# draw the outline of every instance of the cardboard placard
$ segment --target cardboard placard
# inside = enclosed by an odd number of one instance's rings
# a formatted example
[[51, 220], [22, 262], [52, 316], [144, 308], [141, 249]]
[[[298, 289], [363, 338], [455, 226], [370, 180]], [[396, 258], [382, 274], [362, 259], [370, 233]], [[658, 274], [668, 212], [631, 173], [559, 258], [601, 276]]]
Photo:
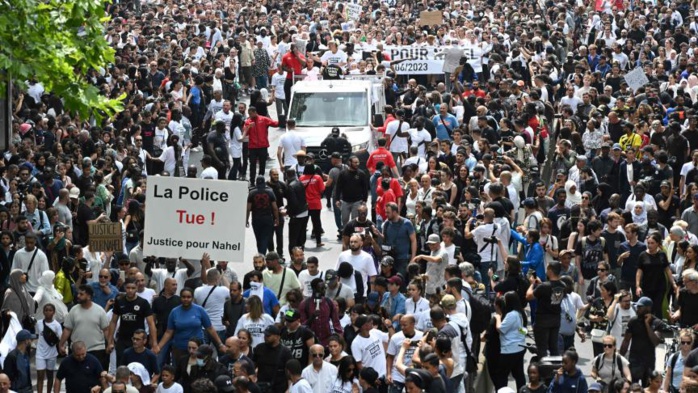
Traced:
[[116, 223], [108, 222], [106, 223], [95, 223], [89, 224], [89, 246], [91, 252], [96, 252], [123, 251], [123, 246], [122, 227], [121, 223]]
[[443, 15], [440, 11], [436, 10], [437, 11], [424, 11], [420, 12], [419, 21], [420, 19], [419, 25], [426, 26], [441, 25], [443, 21]]

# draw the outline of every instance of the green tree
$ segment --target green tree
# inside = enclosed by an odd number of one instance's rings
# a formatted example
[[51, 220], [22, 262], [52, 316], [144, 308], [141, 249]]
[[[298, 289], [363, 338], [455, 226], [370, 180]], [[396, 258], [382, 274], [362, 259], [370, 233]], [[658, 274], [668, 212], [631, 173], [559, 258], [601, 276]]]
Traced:
[[114, 60], [114, 50], [109, 46], [104, 37], [104, 25], [109, 19], [105, 12], [105, 6], [110, 0], [0, 0], [0, 71], [0, 94], [5, 95], [10, 81], [23, 86], [25, 81], [33, 77], [44, 85], [45, 89], [63, 98], [66, 109], [77, 112], [83, 119], [94, 113], [98, 117], [113, 114], [121, 109], [121, 102], [101, 95], [96, 87], [87, 82], [86, 76], [89, 70], [104, 68]]

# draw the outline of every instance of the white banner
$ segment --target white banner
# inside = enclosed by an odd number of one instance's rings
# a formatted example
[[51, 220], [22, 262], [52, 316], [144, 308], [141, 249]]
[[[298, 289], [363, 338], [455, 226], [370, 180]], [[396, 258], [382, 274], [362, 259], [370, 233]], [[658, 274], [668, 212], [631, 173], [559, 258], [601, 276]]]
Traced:
[[625, 75], [625, 80], [629, 87], [635, 92], [640, 88], [649, 83], [649, 81], [642, 67], [637, 67]]
[[161, 257], [194, 259], [199, 261], [204, 253], [210, 254], [212, 260], [225, 260], [231, 262], [243, 262], [245, 237], [245, 218], [248, 187], [246, 182], [153, 176], [148, 178], [146, 201], [144, 248], [144, 255]]
[[384, 50], [390, 57], [391, 61], [405, 59], [410, 59], [393, 66], [398, 75], [438, 74], [443, 74], [444, 57], [435, 58], [435, 55], [445, 48], [431, 46], [385, 46]]

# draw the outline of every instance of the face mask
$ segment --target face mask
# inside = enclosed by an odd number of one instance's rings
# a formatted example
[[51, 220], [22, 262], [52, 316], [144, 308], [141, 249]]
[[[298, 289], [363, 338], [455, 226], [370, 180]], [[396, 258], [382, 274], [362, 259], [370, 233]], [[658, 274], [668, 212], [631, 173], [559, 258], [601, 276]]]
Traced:
[[197, 358], [196, 361], [196, 365], [200, 367], [203, 367], [205, 363], [205, 359], [201, 359]]

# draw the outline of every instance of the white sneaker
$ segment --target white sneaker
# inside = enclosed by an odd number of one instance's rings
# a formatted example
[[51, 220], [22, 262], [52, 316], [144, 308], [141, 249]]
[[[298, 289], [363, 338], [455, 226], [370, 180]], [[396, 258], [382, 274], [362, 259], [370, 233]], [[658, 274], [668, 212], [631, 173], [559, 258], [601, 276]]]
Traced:
[[193, 152], [201, 152], [202, 150], [203, 149], [199, 146], [195, 147], [190, 150]]

